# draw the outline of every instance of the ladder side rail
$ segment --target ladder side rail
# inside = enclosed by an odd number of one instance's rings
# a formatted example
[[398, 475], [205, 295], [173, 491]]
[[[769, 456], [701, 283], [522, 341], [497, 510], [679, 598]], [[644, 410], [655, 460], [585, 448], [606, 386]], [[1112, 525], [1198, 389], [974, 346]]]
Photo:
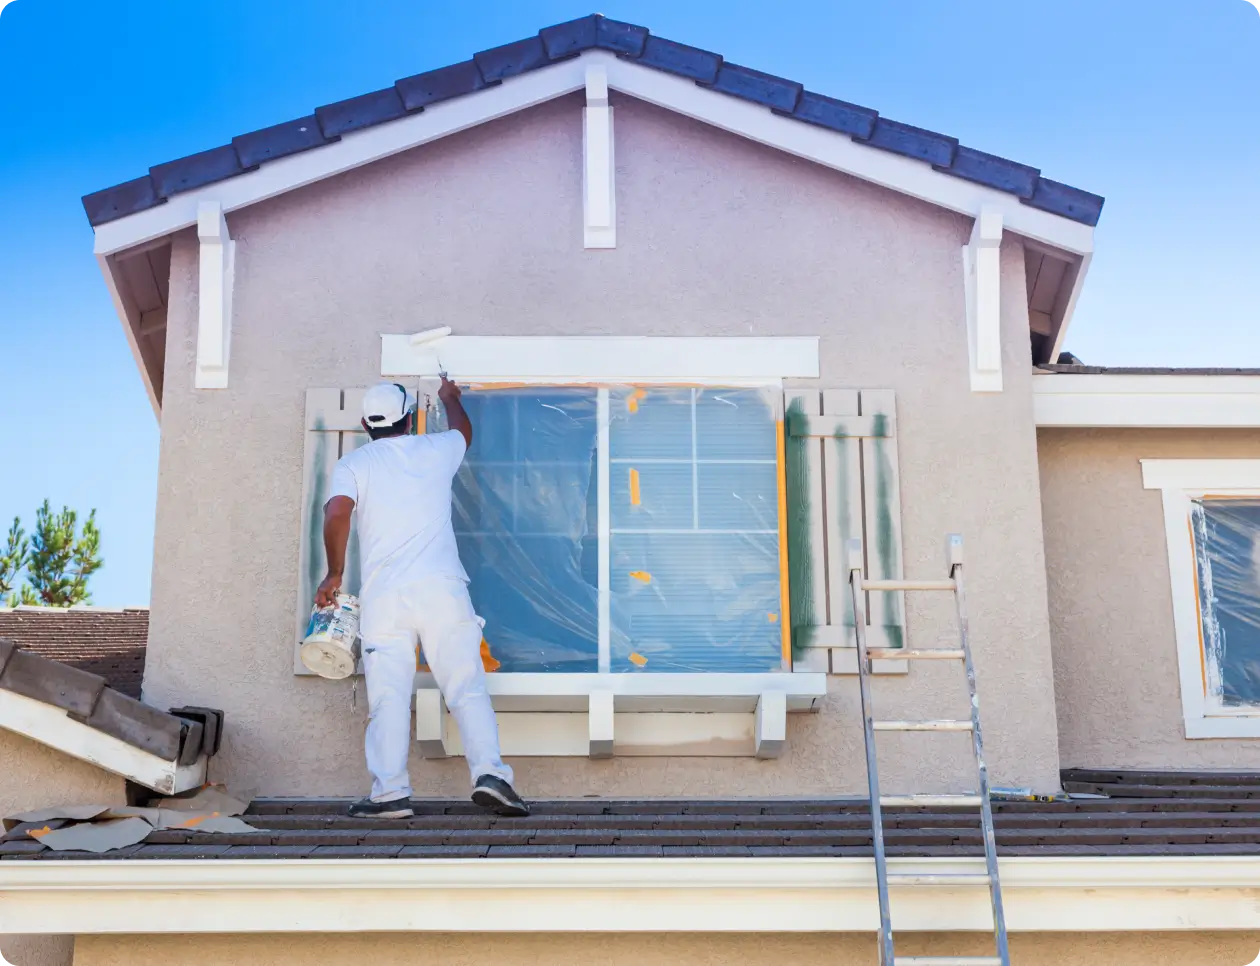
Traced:
[[989, 881], [997, 951], [1003, 966], [1009, 966], [1010, 958], [999, 875], [987, 766], [984, 755], [975, 669], [969, 641], [969, 622], [967, 613], [961, 554], [961, 538], [951, 536], [951, 578], [954, 582], [960, 643], [963, 651], [973, 726], [971, 730], [973, 748], [977, 764], [980, 788], [982, 828]]

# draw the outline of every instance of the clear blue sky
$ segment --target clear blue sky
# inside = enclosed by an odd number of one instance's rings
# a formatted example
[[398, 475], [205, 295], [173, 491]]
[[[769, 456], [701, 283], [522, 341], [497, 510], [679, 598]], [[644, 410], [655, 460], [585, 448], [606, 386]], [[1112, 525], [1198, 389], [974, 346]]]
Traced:
[[[474, 4], [328, 0], [192, 3], [150, 0], [14, 0], [0, 15], [0, 418], [8, 436], [0, 471], [0, 523], [19, 512], [27, 522], [43, 498], [99, 513], [106, 565], [92, 582], [96, 603], [113, 606], [148, 602], [158, 444], [158, 428], [91, 253], [93, 237], [78, 200], [82, 194], [144, 174], [148, 166], [224, 143], [234, 135], [307, 113], [315, 106], [364, 92], [593, 10], [589, 3], [489, 0]], [[840, 0], [781, 0], [776, 4], [707, 0], [614, 0], [600, 11], [880, 111], [889, 117], [956, 136], [969, 145], [1040, 167], [1047, 176], [1106, 195], [1096, 257], [1067, 346], [1089, 363], [1260, 366], [1260, 15], [1247, 0], [903, 0], [894, 4]]]

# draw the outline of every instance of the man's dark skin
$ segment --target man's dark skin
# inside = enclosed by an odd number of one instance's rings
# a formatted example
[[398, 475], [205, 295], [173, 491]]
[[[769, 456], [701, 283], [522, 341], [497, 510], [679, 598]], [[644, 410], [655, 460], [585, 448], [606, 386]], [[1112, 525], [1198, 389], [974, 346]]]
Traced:
[[[315, 598], [316, 606], [322, 608], [334, 606], [342, 582], [354, 501], [347, 496], [334, 496], [325, 504], [323, 533], [328, 566], [327, 575], [318, 587]], [[472, 423], [462, 405], [460, 388], [443, 374], [438, 394], [446, 413], [448, 426], [464, 436], [467, 448], [471, 446], [473, 435]], [[413, 432], [414, 414], [409, 413], [399, 431], [393, 435], [409, 435]], [[370, 428], [364, 419], [362, 423], [365, 432]]]

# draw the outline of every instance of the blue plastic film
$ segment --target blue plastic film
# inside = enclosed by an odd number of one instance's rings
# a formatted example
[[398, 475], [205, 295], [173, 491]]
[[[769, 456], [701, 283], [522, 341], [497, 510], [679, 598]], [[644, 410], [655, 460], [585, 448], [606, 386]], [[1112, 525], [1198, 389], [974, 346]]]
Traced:
[[1191, 516], [1198, 582], [1198, 594], [1208, 693], [1221, 707], [1234, 708], [1260, 706], [1260, 500], [1202, 499], [1193, 501]]

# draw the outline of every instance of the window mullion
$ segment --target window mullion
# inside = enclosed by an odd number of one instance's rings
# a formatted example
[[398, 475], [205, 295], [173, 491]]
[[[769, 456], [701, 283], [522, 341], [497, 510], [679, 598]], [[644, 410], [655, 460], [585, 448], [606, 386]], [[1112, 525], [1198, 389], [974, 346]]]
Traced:
[[611, 553], [610, 546], [611, 524], [610, 465], [610, 395], [608, 387], [600, 387], [597, 396], [597, 478], [598, 530], [598, 672], [607, 674], [611, 668]]
[[691, 392], [691, 404], [690, 408], [691, 426], [691, 459], [692, 481], [692, 499], [693, 517], [692, 524], [694, 531], [699, 529], [698, 463], [697, 418], [697, 390], [693, 388]]

